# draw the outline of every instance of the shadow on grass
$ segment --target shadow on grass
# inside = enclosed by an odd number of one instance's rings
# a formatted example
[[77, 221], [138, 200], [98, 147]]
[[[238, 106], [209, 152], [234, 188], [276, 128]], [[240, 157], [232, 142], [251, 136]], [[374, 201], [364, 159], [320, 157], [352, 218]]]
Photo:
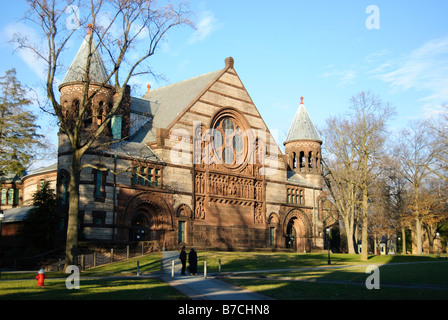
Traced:
[[[377, 299], [381, 300], [388, 299], [448, 299], [448, 259], [428, 256], [371, 256], [368, 261], [355, 266], [345, 267], [343, 265], [355, 265], [357, 261], [347, 256], [335, 256], [330, 266], [313, 262], [309, 257], [300, 256], [300, 270], [280, 271], [267, 272], [259, 274], [252, 274], [252, 279], [248, 274], [236, 276], [227, 280], [238, 286], [242, 286], [261, 294], [284, 300], [317, 299]], [[367, 272], [367, 267], [374, 264], [379, 264], [376, 282], [381, 289], [368, 289], [365, 281], [373, 282], [371, 270]], [[297, 264], [292, 263], [285, 265], [285, 268], [296, 268]], [[323, 257], [315, 256], [319, 261]]]
[[67, 290], [64, 280], [54, 280], [46, 281], [46, 287], [36, 287], [36, 281], [10, 281], [8, 285], [4, 283], [0, 284], [2, 293], [0, 296], [0, 300], [170, 300], [187, 299], [189, 298], [180, 293], [162, 280], [156, 278], [132, 280], [128, 279], [81, 279], [80, 284], [80, 289]]

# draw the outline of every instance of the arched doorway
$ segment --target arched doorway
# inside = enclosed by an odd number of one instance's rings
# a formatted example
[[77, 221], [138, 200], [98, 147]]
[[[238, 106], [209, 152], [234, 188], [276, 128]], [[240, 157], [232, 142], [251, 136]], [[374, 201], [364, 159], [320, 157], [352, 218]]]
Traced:
[[123, 221], [128, 231], [128, 236], [129, 241], [165, 241], [166, 232], [173, 230], [173, 226], [172, 213], [165, 199], [156, 194], [148, 193], [142, 193], [130, 199], [126, 207]]
[[296, 250], [297, 246], [296, 245], [297, 234], [296, 229], [294, 226], [294, 221], [297, 219], [292, 219], [288, 222], [287, 229], [285, 239], [285, 247], [288, 249], [292, 249]]
[[130, 241], [150, 241], [151, 239], [151, 233], [150, 228], [151, 226], [149, 220], [147, 216], [144, 212], [140, 211], [136, 213], [132, 219], [132, 222], [130, 230]]
[[305, 214], [299, 210], [293, 208], [286, 216], [284, 222], [284, 227], [285, 247], [293, 250], [300, 253], [305, 252], [311, 252], [310, 240], [309, 242], [311, 236], [310, 231], [311, 230], [309, 222]]

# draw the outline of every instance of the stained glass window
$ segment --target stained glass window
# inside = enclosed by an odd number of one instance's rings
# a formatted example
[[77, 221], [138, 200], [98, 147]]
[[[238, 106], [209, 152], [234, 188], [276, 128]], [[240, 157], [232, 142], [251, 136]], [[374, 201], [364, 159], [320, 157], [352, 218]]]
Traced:
[[244, 148], [245, 150], [243, 131], [235, 120], [227, 117], [222, 119], [218, 121], [214, 129], [213, 135], [214, 139], [214, 147], [217, 155], [220, 161], [225, 164], [230, 165], [236, 165], [241, 164], [244, 159]]

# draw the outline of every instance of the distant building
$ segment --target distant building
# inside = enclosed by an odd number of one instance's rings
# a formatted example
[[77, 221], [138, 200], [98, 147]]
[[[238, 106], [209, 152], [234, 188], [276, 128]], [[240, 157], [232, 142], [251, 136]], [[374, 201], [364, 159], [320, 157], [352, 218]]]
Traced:
[[20, 246], [21, 242], [20, 229], [30, 209], [32, 209], [33, 200], [33, 196], [45, 182], [49, 183], [51, 189], [56, 190], [57, 164], [43, 168], [22, 176], [14, 175], [8, 175], [0, 179], [0, 190], [1, 194], [0, 203], [0, 210], [4, 212], [5, 218], [2, 225], [0, 243], [1, 246]]

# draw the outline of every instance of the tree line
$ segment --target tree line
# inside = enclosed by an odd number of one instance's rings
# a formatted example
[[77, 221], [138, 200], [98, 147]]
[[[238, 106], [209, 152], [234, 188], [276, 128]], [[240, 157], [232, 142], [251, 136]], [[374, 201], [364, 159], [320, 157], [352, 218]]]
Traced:
[[[361, 92], [350, 99], [348, 115], [329, 117], [321, 133], [323, 140], [323, 176], [329, 197], [337, 212], [337, 219], [341, 222], [346, 238], [348, 253], [355, 253], [356, 240], [361, 233], [362, 248], [368, 248], [370, 238], [379, 241], [383, 238], [400, 237], [403, 241], [403, 247], [406, 251], [406, 230], [412, 230], [414, 253], [419, 254], [423, 253], [423, 243], [427, 242], [432, 249], [436, 238], [440, 242], [445, 231], [448, 214], [448, 170], [447, 161], [448, 139], [446, 131], [448, 127], [448, 105], [444, 105], [436, 117], [411, 121], [404, 129], [394, 130], [389, 124], [395, 114], [394, 108], [370, 92]], [[360, 257], [366, 261], [368, 252], [363, 249]]]

